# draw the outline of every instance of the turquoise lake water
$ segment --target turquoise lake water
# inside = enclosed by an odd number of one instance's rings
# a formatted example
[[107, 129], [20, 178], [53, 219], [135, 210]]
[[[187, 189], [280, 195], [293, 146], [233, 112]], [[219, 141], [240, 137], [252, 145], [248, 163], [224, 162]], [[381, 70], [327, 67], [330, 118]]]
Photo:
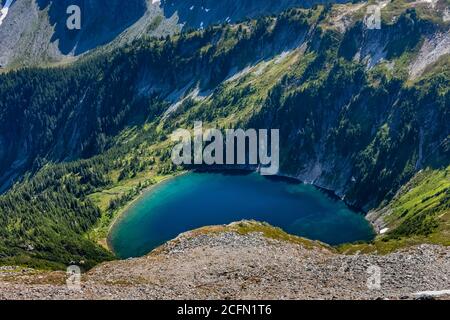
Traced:
[[166, 181], [148, 191], [129, 208], [117, 221], [110, 234], [109, 243], [116, 254], [121, 258], [138, 257], [144, 255], [153, 249], [183, 232], [207, 225], [227, 224], [242, 219], [264, 221], [281, 228], [289, 233], [321, 241], [333, 245], [361, 240], [371, 240], [374, 236], [373, 230], [362, 214], [352, 210], [343, 202], [314, 187], [283, 179], [266, 178], [255, 173], [247, 174], [213, 173], [190, 173]]

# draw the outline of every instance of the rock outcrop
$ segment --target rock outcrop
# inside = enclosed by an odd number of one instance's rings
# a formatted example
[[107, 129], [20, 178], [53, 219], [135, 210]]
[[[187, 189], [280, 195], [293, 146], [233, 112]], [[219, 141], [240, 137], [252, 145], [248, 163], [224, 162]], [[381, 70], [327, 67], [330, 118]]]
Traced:
[[[78, 56], [104, 45], [110, 44], [116, 47], [145, 35], [159, 37], [176, 32], [183, 28], [201, 28], [211, 24], [233, 22], [247, 18], [278, 13], [291, 7], [310, 7], [315, 4], [322, 4], [328, 2], [324, 0], [287, 0], [277, 1], [267, 0], [263, 1], [247, 0], [236, 1], [232, 0], [210, 1], [199, 0], [193, 1], [168, 1], [136, 0], [130, 1], [108, 0], [16, 0], [7, 2], [0, 0], [0, 8], [8, 3], [8, 15], [2, 16], [0, 27], [0, 68], [42, 64], [61, 61], [69, 57]], [[79, 6], [81, 15], [81, 29], [68, 30], [66, 23], [73, 12], [67, 9], [72, 5]], [[333, 2], [349, 2], [344, 0], [332, 1]]]
[[285, 234], [281, 230], [255, 222], [240, 222], [226, 226], [208, 227], [183, 234], [144, 257], [102, 264], [83, 275], [81, 283], [81, 291], [68, 290], [65, 284], [66, 275], [61, 272], [42, 273], [28, 269], [0, 268], [0, 299], [290, 299], [414, 299], [426, 297], [448, 298], [445, 293], [450, 287], [450, 250], [445, 247], [424, 245], [383, 256], [374, 254], [344, 255], [325, 245]]

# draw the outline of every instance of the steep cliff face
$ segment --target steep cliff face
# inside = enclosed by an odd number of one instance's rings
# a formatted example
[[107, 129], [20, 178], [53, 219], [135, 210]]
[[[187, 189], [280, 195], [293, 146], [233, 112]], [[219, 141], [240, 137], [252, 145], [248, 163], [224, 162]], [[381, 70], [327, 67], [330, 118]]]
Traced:
[[[66, 70], [60, 69], [50, 70], [39, 75], [35, 82], [28, 79], [37, 75], [34, 71], [5, 75], [6, 80], [0, 88], [0, 93], [3, 97], [0, 103], [3, 114], [0, 132], [0, 155], [0, 180], [1, 190], [5, 191], [18, 176], [38, 164], [40, 158], [46, 158], [46, 161], [67, 161], [82, 157], [90, 157], [103, 151], [107, 144], [101, 137], [111, 138], [121, 130], [134, 112], [145, 112], [148, 98], [155, 97], [167, 103], [176, 103], [197, 86], [203, 91], [213, 90], [218, 86], [231, 74], [263, 59], [271, 59], [282, 52], [297, 47], [303, 40], [308, 29], [305, 23], [281, 24], [273, 35], [268, 35], [262, 32], [252, 34], [249, 39], [241, 39], [239, 44], [223, 55], [208, 54], [203, 56], [199, 50], [204, 46], [218, 41], [224, 34], [223, 30], [218, 28], [200, 36], [184, 36], [176, 46], [156, 41], [130, 52], [139, 62], [129, 60], [126, 53], [115, 54], [112, 60], [100, 59]], [[22, 88], [15, 97], [8, 94], [11, 88], [8, 84]], [[63, 83], [58, 81], [64, 77]]]
[[[50, 25], [54, 27], [54, 33], [51, 40], [58, 42], [58, 47], [62, 54], [71, 54], [78, 55], [92, 49], [111, 41], [143, 16], [147, 9], [147, 4], [145, 0], [124, 1], [114, 0], [60, 0], [56, 1], [50, 0], [36, 0], [40, 9], [48, 12]], [[80, 30], [69, 30], [66, 25], [66, 21], [69, 16], [66, 12], [67, 8], [72, 5], [76, 5], [80, 8], [82, 25]]]
[[[101, 0], [77, 0], [73, 1], [65, 0], [58, 1], [48, 0], [15, 0], [10, 3], [8, 13], [0, 27], [0, 66], [5, 66], [17, 67], [59, 61], [66, 56], [76, 56], [110, 42], [145, 15], [146, 11], [150, 11], [161, 16], [161, 12], [156, 13], [151, 10], [147, 10], [147, 0], [123, 1], [115, 0], [111, 1]], [[69, 5], [77, 5], [81, 10], [81, 29], [69, 30], [66, 23], [72, 12], [66, 13]], [[7, 4], [2, 0], [3, 5]]]
[[4, 68], [16, 63], [19, 64], [26, 61], [30, 61], [34, 62], [38, 61], [42, 62], [50, 60], [60, 59], [61, 55], [56, 44], [50, 42], [53, 32], [52, 28], [48, 22], [45, 12], [42, 12], [34, 0], [23, 0], [21, 1], [13, 1], [3, 22], [0, 26], [0, 68]]
[[[448, 33], [449, 25], [442, 21], [439, 10], [433, 18], [416, 10], [403, 10], [393, 19], [384, 23], [381, 31], [367, 29], [361, 21], [366, 8], [358, 4], [308, 10], [292, 9], [276, 16], [261, 18], [234, 25], [215, 26], [162, 39], [142, 39], [110, 53], [87, 56], [75, 64], [63, 68], [31, 69], [2, 75], [0, 83], [0, 176], [4, 191], [11, 186], [12, 178], [31, 172], [31, 177], [0, 198], [0, 222], [15, 232], [4, 233], [7, 255], [14, 255], [30, 242], [41, 246], [31, 255], [47, 260], [56, 243], [44, 239], [61, 239], [63, 233], [72, 236], [60, 241], [84, 247], [86, 239], [75, 236], [89, 230], [102, 213], [109, 216], [108, 201], [133, 198], [143, 186], [134, 179], [138, 174], [169, 174], [179, 169], [170, 160], [170, 143], [167, 137], [177, 128], [192, 128], [194, 120], [202, 120], [206, 126], [264, 128], [280, 128], [281, 172], [335, 191], [353, 204], [370, 209], [393, 197], [397, 190], [422, 168], [448, 166], [450, 159], [448, 139], [450, 132], [449, 56], [444, 53], [421, 70], [420, 76], [409, 77], [418, 54], [428, 55], [424, 40]], [[102, 212], [90, 201], [93, 194], [115, 186], [125, 180], [134, 188], [122, 198], [98, 202]], [[90, 251], [80, 254], [74, 248], [68, 255], [96, 257]], [[28, 231], [31, 225], [40, 231], [32, 238]], [[44, 227], [60, 221], [55, 230]], [[77, 225], [64, 221], [77, 218]]]
[[[409, 73], [409, 65], [403, 66], [405, 59], [414, 65], [413, 49], [421, 45], [421, 40], [443, 32], [439, 27], [435, 27], [413, 14], [404, 14], [382, 30], [368, 30], [359, 21], [345, 32], [315, 26], [319, 24], [328, 25], [334, 12], [323, 13], [317, 22], [308, 22], [313, 13], [299, 14], [295, 11], [275, 19], [263, 19], [238, 28], [228, 27], [214, 27], [200, 33], [182, 34], [176, 42], [158, 41], [143, 42], [108, 59], [100, 59], [69, 70], [51, 70], [40, 73], [36, 82], [28, 82], [35, 72], [8, 75], [0, 93], [3, 97], [1, 103], [4, 115], [0, 138], [1, 166], [0, 170], [1, 184], [4, 191], [18, 175], [32, 168], [38, 158], [60, 161], [92, 156], [104, 150], [107, 140], [119, 132], [132, 112], [137, 112], [143, 102], [152, 97], [173, 106], [165, 112], [165, 117], [197, 90], [197, 95], [221, 94], [224, 88], [247, 77], [264, 74], [263, 61], [275, 61], [275, 66], [296, 52], [301, 60], [288, 67], [305, 70], [292, 72], [288, 69], [279, 70], [284, 79], [276, 78], [264, 88], [264, 95], [259, 97], [261, 110], [248, 120], [247, 125], [282, 128], [283, 154], [282, 172], [297, 176], [303, 181], [334, 190], [358, 206], [375, 207], [387, 194], [393, 193], [418, 170], [429, 163], [430, 159], [445, 158], [442, 143], [448, 136], [448, 94], [441, 96], [441, 83], [437, 75], [423, 79], [421, 85], [429, 87], [429, 92], [424, 93], [416, 87], [402, 89], [402, 78], [392, 77], [396, 71]], [[254, 83], [246, 88], [249, 97], [259, 94], [253, 91]], [[22, 89], [14, 96], [9, 95], [11, 86]], [[403, 151], [399, 156], [391, 151], [394, 144]], [[381, 179], [376, 172], [391, 166]], [[374, 192], [370, 190], [376, 180], [381, 190]], [[399, 35], [406, 35], [408, 40], [399, 45]], [[203, 118], [215, 111], [204, 108]], [[44, 115], [52, 120], [35, 120]], [[385, 140], [389, 141], [389, 150], [384, 147]], [[420, 102], [412, 105], [412, 96]], [[375, 52], [382, 52], [383, 59]], [[259, 70], [250, 70], [258, 65]]]
[[[104, 45], [110, 44], [109, 48], [114, 48], [144, 36], [152, 36], [159, 37], [174, 33], [182, 28], [200, 28], [216, 23], [228, 23], [246, 18], [278, 13], [293, 6], [306, 7], [326, 2], [322, 0], [293, 0], [273, 1], [269, 0], [259, 1], [249, 0], [233, 1], [229, 0], [213, 1], [167, 1], [157, 2], [150, 0], [121, 1], [117, 0], [12, 0], [2, 0], [0, 5], [8, 5], [8, 14], [2, 17], [2, 23], [0, 27], [0, 68], [42, 64], [61, 61], [68, 57], [77, 56]], [[72, 5], [77, 5], [81, 11], [81, 29], [68, 30], [66, 23], [72, 12], [68, 13], [67, 8]], [[332, 2], [345, 2], [343, 0]]]

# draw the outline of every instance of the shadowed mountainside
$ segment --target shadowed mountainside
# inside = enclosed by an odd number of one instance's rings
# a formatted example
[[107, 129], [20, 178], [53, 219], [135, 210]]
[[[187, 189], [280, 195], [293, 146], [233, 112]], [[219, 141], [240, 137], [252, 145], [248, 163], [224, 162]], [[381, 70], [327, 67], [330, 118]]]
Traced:
[[[142, 190], [168, 176], [189, 168], [175, 166], [170, 159], [171, 143], [168, 136], [177, 128], [192, 128], [194, 121], [201, 119], [206, 127], [281, 128], [281, 173], [332, 190], [352, 204], [370, 210], [387, 204], [407, 182], [425, 168], [433, 168], [431, 178], [442, 182], [442, 187], [430, 187], [426, 179], [418, 179], [420, 194], [413, 199], [398, 198], [385, 247], [394, 248], [405, 239], [418, 236], [421, 242], [447, 243], [449, 191], [445, 181], [450, 158], [449, 57], [444, 45], [437, 50], [429, 45], [448, 33], [449, 24], [443, 20], [441, 5], [434, 9], [425, 3], [413, 7], [406, 2], [400, 11], [394, 2], [383, 10], [382, 30], [368, 30], [362, 22], [366, 8], [361, 4], [289, 10], [278, 15], [251, 20], [236, 24], [213, 26], [164, 38], [145, 38], [107, 53], [87, 56], [73, 64], [56, 68], [33, 68], [0, 75], [0, 173], [3, 190], [10, 188], [0, 199], [0, 260], [60, 267], [71, 261], [85, 261], [89, 267], [112, 256], [95, 243], [105, 238], [109, 224], [125, 205], [140, 194]], [[423, 60], [419, 72], [411, 72], [419, 58]]]

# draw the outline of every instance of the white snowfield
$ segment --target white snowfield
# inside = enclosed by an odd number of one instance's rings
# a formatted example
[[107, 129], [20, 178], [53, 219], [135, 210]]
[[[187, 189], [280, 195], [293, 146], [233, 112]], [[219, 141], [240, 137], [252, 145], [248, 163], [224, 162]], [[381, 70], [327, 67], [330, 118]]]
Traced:
[[450, 290], [443, 290], [439, 291], [428, 291], [418, 292], [413, 295], [417, 296], [432, 296], [436, 297], [446, 295], [450, 295]]
[[13, 1], [14, 0], [7, 0], [4, 7], [0, 10], [0, 26], [1, 26], [8, 13], [10, 7]]

